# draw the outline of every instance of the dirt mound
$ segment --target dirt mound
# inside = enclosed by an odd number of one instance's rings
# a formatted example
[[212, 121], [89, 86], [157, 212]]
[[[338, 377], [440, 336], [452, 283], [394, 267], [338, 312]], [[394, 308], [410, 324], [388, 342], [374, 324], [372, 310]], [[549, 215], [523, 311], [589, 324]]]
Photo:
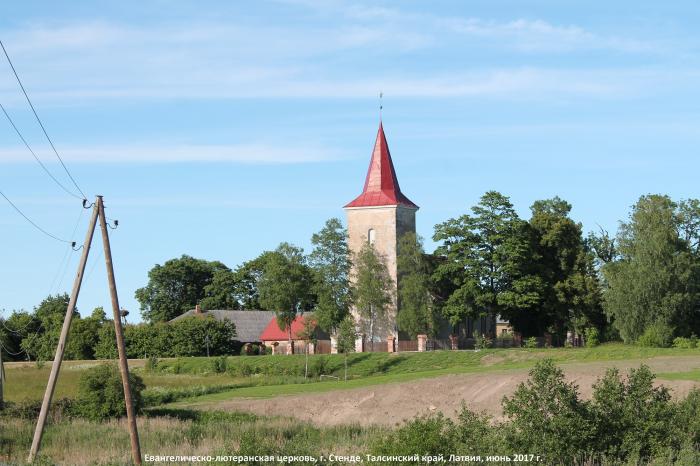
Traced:
[[[269, 399], [238, 399], [192, 406], [199, 409], [240, 410], [270, 416], [289, 415], [321, 425], [334, 425], [347, 423], [394, 425], [421, 414], [439, 411], [453, 418], [463, 402], [471, 410], [487, 412], [497, 418], [502, 417], [501, 404], [502, 398], [512, 394], [520, 383], [528, 378], [528, 369], [473, 374], [450, 375], [401, 383], [393, 383], [363, 388], [301, 395], [285, 396]], [[658, 358], [647, 360], [581, 363], [562, 365], [568, 380], [575, 382], [584, 398], [590, 398], [593, 384], [610, 367], [618, 367], [623, 373], [644, 363], [656, 372], [686, 371], [700, 367], [700, 357], [685, 357], [681, 358]], [[692, 381], [675, 381], [657, 380], [657, 384], [662, 384], [671, 389], [674, 397], [683, 397], [694, 387], [700, 384]]]

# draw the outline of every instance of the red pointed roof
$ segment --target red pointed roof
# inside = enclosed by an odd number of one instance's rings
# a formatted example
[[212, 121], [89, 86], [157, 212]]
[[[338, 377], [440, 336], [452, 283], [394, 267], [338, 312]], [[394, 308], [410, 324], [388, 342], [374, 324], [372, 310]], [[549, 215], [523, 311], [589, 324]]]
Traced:
[[418, 209], [418, 206], [411, 201], [401, 192], [384, 132], [381, 121], [379, 128], [363, 191], [361, 195], [344, 207], [346, 208], [361, 207], [402, 205]]
[[[276, 317], [273, 317], [260, 335], [260, 341], [284, 341], [288, 340], [288, 332], [279, 328]], [[302, 315], [298, 315], [292, 323], [291, 327], [292, 339], [299, 339], [298, 334], [303, 333], [304, 327], [304, 318]]]

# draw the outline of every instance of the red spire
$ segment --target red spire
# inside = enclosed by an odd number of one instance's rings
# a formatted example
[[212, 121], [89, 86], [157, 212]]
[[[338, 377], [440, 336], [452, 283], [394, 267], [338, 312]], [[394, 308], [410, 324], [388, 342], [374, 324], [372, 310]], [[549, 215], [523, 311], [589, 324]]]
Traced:
[[381, 121], [379, 128], [363, 191], [361, 195], [345, 206], [345, 208], [358, 207], [383, 206], [403, 205], [410, 207], [417, 208], [419, 207], [402, 194], [399, 185], [382, 125]]

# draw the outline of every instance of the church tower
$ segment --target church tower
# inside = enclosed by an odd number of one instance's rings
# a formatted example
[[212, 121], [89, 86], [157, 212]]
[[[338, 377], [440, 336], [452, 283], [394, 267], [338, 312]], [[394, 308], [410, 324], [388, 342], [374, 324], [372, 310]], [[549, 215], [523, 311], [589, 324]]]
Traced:
[[411, 201], [401, 192], [381, 121], [378, 131], [363, 190], [359, 196], [344, 207], [347, 216], [348, 244], [351, 253], [358, 253], [366, 242], [372, 243], [377, 251], [384, 257], [390, 275], [393, 281], [394, 299], [388, 313], [388, 328], [380, 329], [377, 336], [383, 341], [390, 335], [398, 337], [396, 329], [397, 275], [397, 244], [403, 234], [416, 231], [415, 214], [419, 207]]

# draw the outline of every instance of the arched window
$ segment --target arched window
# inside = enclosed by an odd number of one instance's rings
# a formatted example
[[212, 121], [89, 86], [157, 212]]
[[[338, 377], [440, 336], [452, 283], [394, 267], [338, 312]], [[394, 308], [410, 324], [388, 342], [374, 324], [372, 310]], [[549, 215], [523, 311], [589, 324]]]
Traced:
[[369, 228], [367, 237], [368, 239], [368, 243], [372, 245], [375, 241], [375, 231], [374, 229], [370, 229]]

